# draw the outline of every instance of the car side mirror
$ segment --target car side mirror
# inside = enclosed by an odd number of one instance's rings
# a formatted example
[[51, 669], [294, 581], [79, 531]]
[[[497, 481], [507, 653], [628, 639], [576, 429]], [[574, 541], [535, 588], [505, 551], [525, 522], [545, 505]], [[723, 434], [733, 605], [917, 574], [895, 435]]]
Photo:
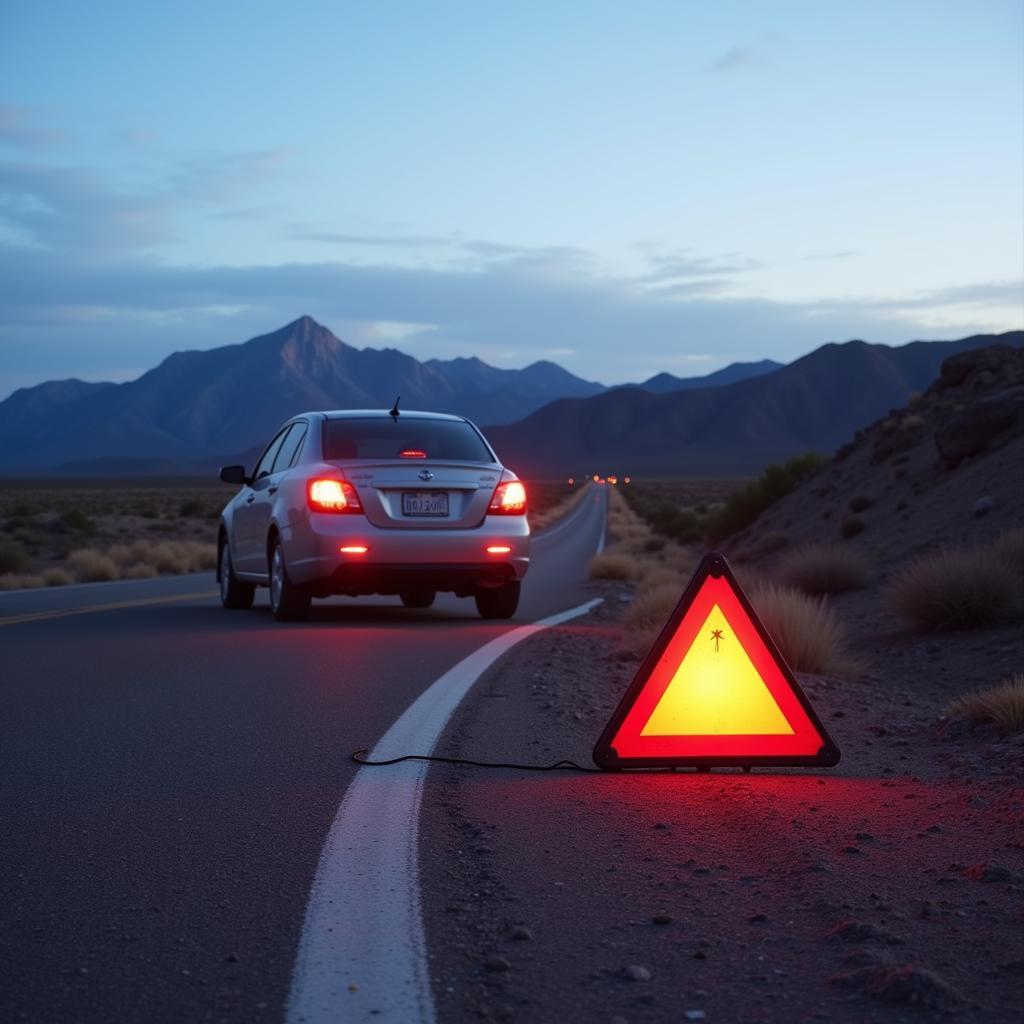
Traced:
[[219, 478], [223, 482], [233, 484], [244, 485], [250, 482], [249, 477], [247, 476], [245, 467], [241, 465], [231, 465], [220, 468]]

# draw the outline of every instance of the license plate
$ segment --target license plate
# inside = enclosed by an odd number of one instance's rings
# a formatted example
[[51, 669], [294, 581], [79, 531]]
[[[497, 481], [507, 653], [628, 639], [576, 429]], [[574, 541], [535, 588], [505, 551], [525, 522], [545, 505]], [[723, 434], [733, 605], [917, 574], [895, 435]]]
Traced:
[[405, 516], [436, 516], [443, 517], [449, 515], [448, 493], [444, 492], [402, 492], [402, 511]]

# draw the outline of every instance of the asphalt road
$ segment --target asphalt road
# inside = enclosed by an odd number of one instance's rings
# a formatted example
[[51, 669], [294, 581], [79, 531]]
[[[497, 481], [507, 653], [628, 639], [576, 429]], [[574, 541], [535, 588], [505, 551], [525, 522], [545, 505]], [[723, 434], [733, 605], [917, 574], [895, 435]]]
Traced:
[[510, 623], [484, 623], [471, 601], [442, 596], [429, 610], [408, 610], [385, 599], [317, 601], [307, 624], [275, 624], [263, 597], [250, 613], [220, 610], [213, 579], [205, 575], [0, 594], [0, 1021], [281, 1021], [309, 891], [326, 833], [355, 770], [347, 757], [354, 748], [371, 746], [420, 693], [457, 661], [514, 625], [533, 621], [585, 601], [585, 567], [603, 532], [604, 489], [596, 489], [569, 518], [536, 539], [519, 613]]

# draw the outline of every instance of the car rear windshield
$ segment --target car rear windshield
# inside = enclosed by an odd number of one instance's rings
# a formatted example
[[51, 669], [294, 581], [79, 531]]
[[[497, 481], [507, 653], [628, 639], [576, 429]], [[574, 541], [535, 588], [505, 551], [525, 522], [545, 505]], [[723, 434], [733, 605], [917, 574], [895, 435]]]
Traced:
[[396, 421], [391, 418], [343, 418], [326, 420], [323, 429], [323, 457], [328, 461], [356, 459], [415, 459], [446, 460], [491, 463], [494, 458], [475, 429], [464, 421], [427, 419], [400, 415]]

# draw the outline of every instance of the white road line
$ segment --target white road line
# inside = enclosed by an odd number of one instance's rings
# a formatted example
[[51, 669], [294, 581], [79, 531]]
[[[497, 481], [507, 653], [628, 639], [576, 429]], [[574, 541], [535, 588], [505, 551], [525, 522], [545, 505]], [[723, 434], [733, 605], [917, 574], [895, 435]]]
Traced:
[[[342, 802], [323, 849], [308, 904], [286, 1014], [287, 1024], [336, 1024], [343, 1021], [373, 1021], [400, 1024], [434, 1024], [435, 1018], [420, 901], [418, 850], [419, 807], [428, 766], [425, 762], [406, 762], [392, 767], [359, 769]], [[482, 646], [442, 675], [405, 711], [371, 751], [372, 759], [387, 759], [407, 753], [431, 753], [455, 710], [485, 670], [514, 646], [537, 633], [585, 614], [601, 600], [596, 599], [561, 613], [509, 631]]]
[[602, 509], [602, 525], [597, 547], [596, 554], [600, 555], [604, 550], [606, 541], [607, 525], [607, 489], [603, 495], [604, 506]]

